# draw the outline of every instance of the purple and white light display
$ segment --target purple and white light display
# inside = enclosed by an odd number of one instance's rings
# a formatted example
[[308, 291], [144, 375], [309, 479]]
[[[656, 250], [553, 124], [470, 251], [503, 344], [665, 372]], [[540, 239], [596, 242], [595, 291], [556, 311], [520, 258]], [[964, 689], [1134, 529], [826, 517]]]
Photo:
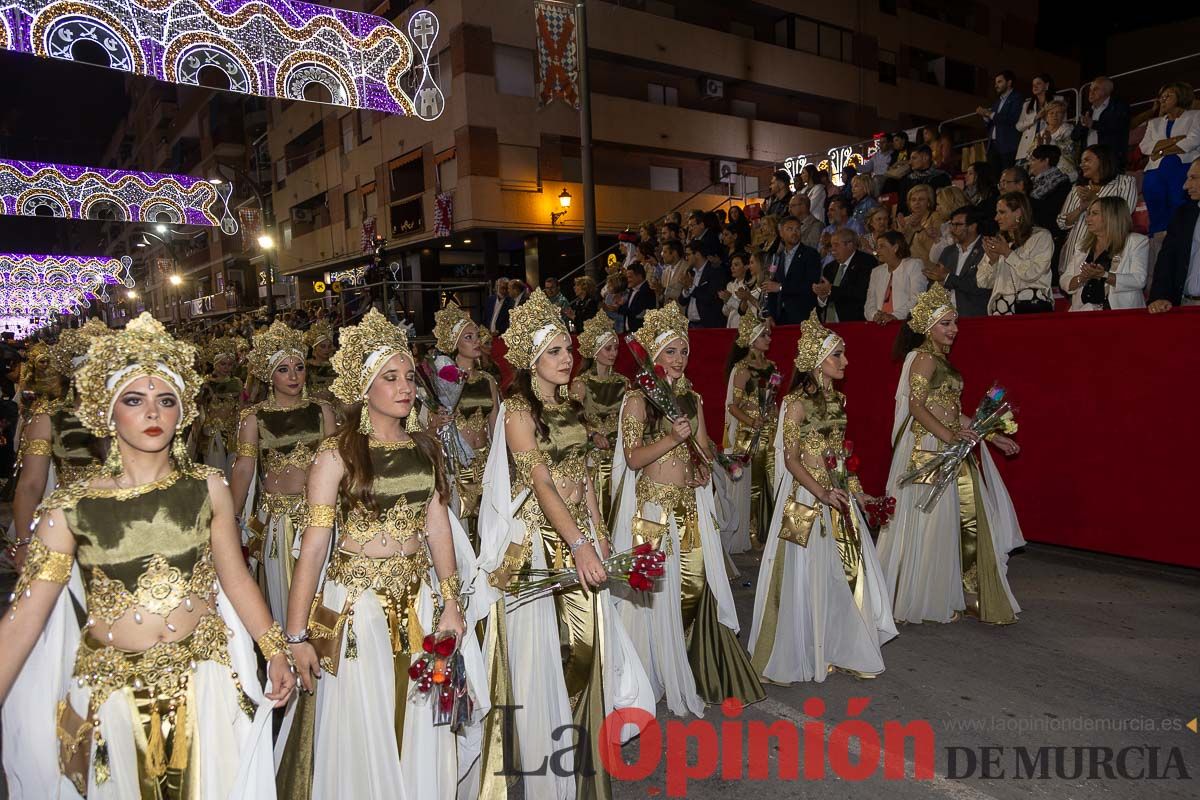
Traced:
[[94, 299], [108, 301], [107, 286], [119, 284], [131, 289], [134, 283], [131, 273], [132, 260], [128, 257], [121, 258], [64, 256], [58, 255], [0, 253], [0, 314], [37, 316], [39, 312], [58, 311], [70, 313]]
[[230, 211], [228, 201], [232, 188], [229, 184], [216, 185], [193, 176], [131, 171], [28, 161], [0, 160], [0, 213], [21, 216], [43, 216], [73, 219], [113, 219], [121, 221], [218, 226], [229, 235], [237, 233], [237, 223]]
[[[436, 18], [428, 11], [418, 11], [409, 22], [412, 40], [385, 18], [291, 0], [0, 0], [0, 48], [50, 58], [92, 62], [130, 73], [181, 84], [210, 85], [209, 75], [217, 76], [233, 92], [304, 101], [309, 85], [324, 86], [335, 105], [436, 119], [445, 103], [427, 68], [437, 30]], [[414, 65], [414, 50], [420, 60], [411, 95], [401, 86], [401, 79]]]

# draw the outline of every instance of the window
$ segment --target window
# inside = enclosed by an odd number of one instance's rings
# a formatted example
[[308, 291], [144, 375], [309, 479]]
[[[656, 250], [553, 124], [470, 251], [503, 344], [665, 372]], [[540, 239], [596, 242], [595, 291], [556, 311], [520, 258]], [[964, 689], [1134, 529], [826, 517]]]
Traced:
[[573, 157], [567, 156], [562, 157], [562, 177], [564, 181], [578, 183], [582, 183], [582, 174], [581, 159], [578, 155]]
[[496, 44], [494, 48], [495, 78], [497, 93], [502, 94], [529, 97], [534, 97], [535, 91], [533, 60], [532, 50]]
[[357, 228], [361, 223], [362, 202], [361, 193], [358, 189], [355, 189], [344, 193], [344, 208], [345, 226], [348, 228]]
[[276, 188], [280, 189], [284, 187], [286, 183], [287, 169], [286, 159], [282, 158], [275, 162], [275, 176]]
[[731, 101], [730, 110], [732, 115], [742, 117], [748, 119], [755, 119], [757, 112], [757, 104], [753, 102], [735, 99]]
[[821, 129], [821, 119], [820, 114], [815, 112], [799, 111], [797, 114], [797, 124], [801, 126], [816, 129]]
[[879, 81], [884, 84], [897, 85], [896, 53], [893, 51], [881, 49], [878, 52], [878, 71]]
[[775, 29], [775, 43], [779, 46], [810, 53], [835, 60], [846, 62], [853, 61], [853, 33], [849, 30], [801, 17], [789, 16], [777, 21]]
[[399, 200], [424, 192], [424, 166], [420, 151], [393, 161], [390, 166], [391, 186], [391, 198]]
[[502, 189], [534, 190], [538, 188], [538, 148], [527, 146], [507, 144], [499, 144], [499, 175]]
[[456, 157], [453, 157], [440, 161], [437, 166], [440, 191], [446, 192], [455, 189], [457, 184], [457, 162]]
[[647, 83], [647, 98], [649, 102], [662, 105], [674, 106], [678, 106], [678, 93], [677, 88], [655, 83]]
[[377, 216], [377, 196], [374, 183], [362, 187], [364, 220]]
[[677, 192], [681, 191], [681, 168], [650, 165], [650, 189], [658, 191], [664, 191]]
[[371, 111], [367, 109], [359, 109], [358, 113], [359, 133], [360, 131], [359, 140], [360, 144], [370, 140], [372, 136], [373, 123], [372, 122]]
[[290, 220], [281, 223], [279, 227], [281, 232], [281, 248], [286, 251], [291, 248], [292, 242], [292, 224]]
[[803, 19], [794, 19], [794, 40], [793, 48], [802, 51], [815, 54], [819, 53], [819, 38], [820, 26], [814, 21]]
[[452, 72], [452, 60], [450, 48], [448, 47], [438, 53], [436, 57], [436, 81], [447, 101], [449, 100], [452, 94], [453, 75]]
[[348, 153], [355, 147], [354, 120], [354, 116], [350, 113], [340, 119], [342, 147], [344, 153]]
[[751, 24], [732, 20], [729, 24], [730, 33], [740, 37], [753, 40], [755, 37], [755, 27]]

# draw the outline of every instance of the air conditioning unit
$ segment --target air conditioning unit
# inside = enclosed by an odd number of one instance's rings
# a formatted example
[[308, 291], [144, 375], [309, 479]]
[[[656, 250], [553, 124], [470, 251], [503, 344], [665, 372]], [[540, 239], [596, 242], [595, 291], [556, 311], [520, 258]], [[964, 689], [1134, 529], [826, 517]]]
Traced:
[[714, 171], [713, 180], [721, 183], [732, 184], [736, 182], [738, 177], [738, 166], [736, 161], [724, 160], [714, 160], [713, 165]]
[[300, 209], [294, 208], [292, 211], [292, 217], [293, 221], [298, 222], [308, 223], [313, 221], [313, 211], [306, 209]]
[[724, 92], [724, 86], [723, 81], [713, 78], [701, 78], [701, 93], [704, 99], [719, 99], [723, 98]]

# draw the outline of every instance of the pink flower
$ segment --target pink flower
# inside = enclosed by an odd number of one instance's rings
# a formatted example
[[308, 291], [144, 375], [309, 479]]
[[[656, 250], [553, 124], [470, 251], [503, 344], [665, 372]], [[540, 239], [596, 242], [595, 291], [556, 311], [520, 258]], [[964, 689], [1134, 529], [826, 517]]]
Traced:
[[439, 369], [437, 375], [443, 380], [447, 382], [456, 383], [462, 379], [463, 375], [462, 371], [456, 366], [452, 364], [447, 364]]

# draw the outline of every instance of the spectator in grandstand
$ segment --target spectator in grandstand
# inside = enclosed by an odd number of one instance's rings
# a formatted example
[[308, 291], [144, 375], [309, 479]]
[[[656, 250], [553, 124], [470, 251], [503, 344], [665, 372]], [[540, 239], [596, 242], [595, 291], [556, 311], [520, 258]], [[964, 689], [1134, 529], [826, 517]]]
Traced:
[[1006, 169], [1001, 174], [998, 187], [1001, 194], [1012, 192], [1029, 193], [1032, 183], [1027, 171], [1023, 168], [1014, 166]]
[[867, 174], [856, 174], [850, 182], [850, 197], [853, 207], [852, 218], [860, 224], [865, 232], [867, 216], [871, 210], [879, 206], [879, 203], [875, 196], [875, 185], [871, 176]]
[[921, 145], [914, 150], [910, 156], [911, 169], [901, 184], [903, 192], [901, 196], [901, 211], [908, 212], [907, 199], [913, 187], [920, 185], [925, 185], [934, 190], [950, 185], [951, 181], [950, 176], [945, 172], [933, 166], [931, 149], [926, 145]]
[[990, 315], [1005, 315], [1046, 312], [1054, 310], [1051, 295], [1051, 263], [1055, 245], [1049, 231], [1034, 226], [1028, 196], [1018, 193], [1006, 193], [998, 201], [996, 219], [999, 235], [984, 237], [985, 258], [980, 264], [975, 277], [979, 286], [992, 289], [987, 309]]
[[846, 226], [832, 233], [831, 248], [831, 259], [824, 267], [821, 281], [814, 287], [819, 311], [827, 322], [863, 321], [865, 304], [871, 273], [878, 263], [873, 256], [858, 249], [858, 236]]
[[931, 146], [934, 166], [950, 174], [956, 174], [960, 169], [959, 165], [960, 161], [955, 151], [953, 135], [945, 131], [939, 134], [935, 144]]
[[625, 332], [636, 333], [643, 324], [645, 313], [649, 310], [657, 307], [656, 300], [653, 290], [648, 286], [644, 267], [639, 263], [635, 263], [628, 266], [625, 271], [625, 277], [628, 288], [626, 297], [619, 310], [623, 318]]
[[923, 266], [920, 260], [912, 257], [908, 244], [903, 235], [895, 231], [888, 231], [881, 235], [877, 244], [879, 255], [879, 264], [871, 272], [864, 308], [864, 319], [881, 324], [907, 319], [919, 294], [927, 287], [927, 281], [923, 274]]
[[1149, 159], [1144, 171], [1142, 191], [1150, 217], [1150, 232], [1152, 236], [1164, 233], [1176, 210], [1188, 200], [1183, 185], [1188, 166], [1200, 153], [1200, 110], [1192, 110], [1194, 94], [1191, 84], [1176, 82], [1161, 87], [1155, 109], [1157, 116], [1148, 122], [1140, 148]]
[[1111, 196], [1093, 200], [1084, 215], [1085, 230], [1074, 251], [1070, 253], [1059, 281], [1060, 287], [1071, 296], [1071, 311], [1081, 311], [1136, 308], [1145, 307], [1144, 290], [1147, 279], [1149, 241], [1146, 236], [1131, 231], [1132, 220], [1131, 211], [1122, 198]]
[[786, 170], [781, 169], [774, 171], [769, 184], [770, 197], [764, 208], [764, 214], [774, 215], [780, 218], [787, 215], [789, 202], [792, 196], [791, 185], [791, 177]]
[[509, 313], [513, 304], [508, 292], [508, 278], [498, 278], [495, 283], [494, 292], [485, 298], [483, 310], [483, 324], [495, 336], [503, 333], [507, 330], [509, 323]]
[[744, 251], [749, 244], [748, 238], [743, 238], [741, 229], [734, 225], [726, 224], [721, 231], [720, 236], [721, 249], [720, 254], [720, 260], [727, 270], [733, 254]]
[[804, 193], [809, 198], [810, 204], [809, 213], [824, 224], [825, 220], [827, 191], [824, 183], [816, 166], [808, 163], [798, 176], [801, 182], [798, 191]]
[[909, 246], [911, 256], [922, 262], [922, 268], [928, 260], [931, 247], [941, 236], [941, 225], [944, 220], [936, 214], [936, 200], [933, 189], [927, 185], [921, 184], [911, 188], [907, 197], [910, 214], [897, 214], [897, 229], [904, 237]]
[[941, 252], [937, 263], [927, 267], [923, 273], [929, 282], [941, 282], [950, 293], [959, 316], [986, 316], [991, 290], [979, 287], [976, 278], [977, 269], [984, 256], [982, 236], [986, 220], [981, 209], [972, 205], [965, 205], [951, 212], [949, 227], [954, 244]]
[[667, 221], [660, 226], [660, 233], [659, 238], [660, 242], [672, 241], [681, 242], [681, 231], [679, 223]]
[[731, 205], [729, 209], [728, 218], [728, 224], [737, 227], [741, 233], [742, 241], [749, 243], [751, 232], [751, 228], [750, 223], [741, 207], [736, 205]]
[[622, 307], [628, 298], [627, 286], [623, 271], [618, 270], [608, 274], [600, 299], [600, 307], [609, 318], [613, 320], [614, 328], [617, 333], [626, 333], [625, 318]]
[[821, 279], [821, 266], [817, 251], [803, 244], [801, 240], [801, 225], [799, 219], [789, 216], [781, 221], [779, 230], [780, 242], [774, 257], [774, 273], [771, 279], [762, 284], [763, 291], [768, 293], [767, 312], [778, 324], [799, 324], [807, 318], [816, 306], [816, 297], [813, 288]]
[[726, 320], [726, 327], [737, 328], [743, 315], [749, 308], [748, 302], [743, 299], [743, 295], [752, 285], [749, 269], [750, 256], [748, 252], [740, 251], [732, 255], [729, 261], [730, 267], [729, 271], [730, 279], [725, 288], [717, 293], [722, 302], [722, 310]]
[[1019, 118], [1022, 96], [1014, 89], [1015, 75], [1011, 70], [1004, 70], [994, 76], [994, 86], [997, 98], [990, 108], [978, 107], [976, 111], [986, 121], [988, 144], [988, 159], [995, 169], [999, 170], [1013, 165], [1019, 141], [1016, 123]]
[[822, 229], [820, 252], [822, 256], [822, 263], [827, 264], [833, 257], [830, 247], [833, 234], [839, 230], [846, 229], [850, 230], [857, 236], [865, 233], [865, 227], [850, 216], [850, 204], [843, 196], [838, 195], [830, 199], [828, 206], [828, 214], [829, 224]]
[[527, 286], [522, 281], [515, 279], [510, 279], [508, 288], [513, 307], [519, 306], [528, 299], [529, 293]]
[[965, 172], [964, 190], [970, 203], [980, 208], [986, 220], [994, 219], [996, 203], [1000, 193], [996, 181], [996, 175], [989, 163], [985, 161], [978, 161], [970, 164]]
[[800, 239], [802, 243], [815, 250], [818, 246], [822, 229], [822, 222], [811, 213], [812, 202], [804, 192], [795, 192], [788, 207], [789, 214], [800, 221]]
[[1083, 214], [1094, 198], [1109, 196], [1118, 196], [1124, 199], [1129, 208], [1135, 208], [1137, 203], [1137, 187], [1135, 179], [1131, 175], [1118, 174], [1114, 155], [1107, 147], [1096, 145], [1085, 148], [1079, 162], [1081, 181], [1067, 196], [1056, 219], [1058, 229], [1068, 232], [1059, 257], [1059, 275], [1064, 271], [1066, 258], [1074, 249], [1084, 230]]
[[545, 279], [543, 286], [544, 293], [548, 300], [553, 304], [559, 306], [560, 309], [565, 309], [569, 307], [571, 302], [561, 290], [559, 282], [556, 278], [552, 278]]
[[1098, 76], [1088, 86], [1088, 101], [1091, 108], [1083, 114], [1075, 128], [1074, 133], [1080, 149], [1094, 145], [1107, 146], [1114, 155], [1118, 172], [1123, 172], [1129, 147], [1130, 121], [1130, 109], [1127, 103], [1113, 96], [1114, 84], [1108, 77]]
[[1016, 129], [1022, 133], [1016, 153], [1016, 163], [1024, 163], [1032, 150], [1038, 143], [1038, 136], [1046, 127], [1047, 105], [1055, 99], [1053, 78], [1045, 73], [1038, 73], [1031, 81], [1031, 95], [1021, 104], [1021, 112], [1016, 124]]
[[685, 255], [691, 274], [692, 281], [685, 286], [677, 301], [682, 307], [691, 327], [703, 327], [707, 328], [724, 327], [727, 319], [722, 311], [723, 301], [718, 294], [728, 285], [728, 274], [718, 260], [709, 259], [710, 252], [703, 244], [689, 243], [685, 248]]
[[1048, 103], [1045, 109], [1045, 126], [1036, 139], [1038, 144], [1057, 146], [1061, 150], [1059, 167], [1073, 182], [1078, 178], [1077, 163], [1077, 144], [1072, 135], [1074, 127], [1066, 122], [1067, 108], [1063, 101], [1056, 99]]
[[878, 257], [878, 245], [879, 237], [884, 233], [892, 229], [890, 211], [888, 207], [882, 206], [877, 206], [866, 217], [867, 232], [862, 238], [862, 249], [873, 256]]
[[689, 279], [687, 274], [688, 267], [684, 257], [684, 246], [677, 241], [667, 241], [662, 244], [661, 250], [664, 267], [661, 279], [663, 296], [666, 301], [676, 301]]
[[1188, 170], [1184, 186], [1190, 201], [1177, 210], [1168, 230], [1156, 263], [1150, 295], [1150, 313], [1161, 313], [1179, 305], [1200, 305], [1200, 159], [1193, 161]]
[[970, 204], [964, 190], [952, 185], [937, 190], [935, 215], [940, 221], [939, 237], [931, 244], [928, 257], [924, 259], [926, 267], [936, 264], [942, 251], [954, 243], [950, 229], [950, 220], [954, 211]]
[[569, 305], [562, 313], [568, 320], [572, 331], [577, 333], [582, 331], [584, 323], [596, 315], [599, 309], [599, 297], [595, 281], [589, 276], [579, 276], [573, 282], [574, 296]]
[[1032, 187], [1028, 193], [1033, 211], [1035, 226], [1045, 228], [1053, 232], [1058, 230], [1056, 218], [1072, 188], [1072, 180], [1058, 167], [1061, 151], [1055, 145], [1038, 145], [1030, 151], [1027, 162], [1027, 168], [1032, 180]]
[[896, 153], [893, 147], [891, 134], [884, 134], [875, 139], [876, 152], [862, 164], [860, 174], [869, 177], [873, 184], [872, 196], [877, 196], [883, 186], [886, 174], [896, 157]]

